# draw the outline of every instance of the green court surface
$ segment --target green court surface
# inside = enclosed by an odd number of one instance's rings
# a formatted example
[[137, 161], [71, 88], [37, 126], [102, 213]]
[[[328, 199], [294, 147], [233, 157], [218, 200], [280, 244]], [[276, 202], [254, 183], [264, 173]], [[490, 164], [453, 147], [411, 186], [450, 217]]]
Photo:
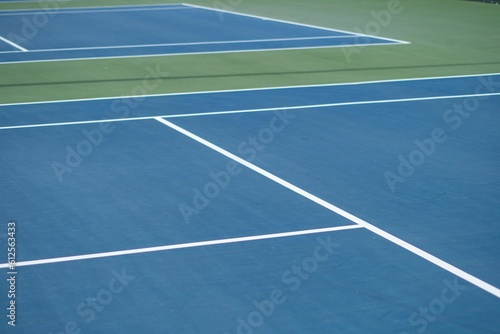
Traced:
[[[499, 265], [500, 123], [500, 6], [473, 1], [441, 0], [192, 0], [184, 5], [174, 0], [0, 0], [0, 283], [0, 333], [74, 334], [95, 333], [256, 334], [260, 333], [341, 334], [473, 334], [499, 333], [500, 277]], [[105, 54], [111, 49], [194, 47], [200, 54]], [[390, 42], [384, 45], [318, 46], [318, 39], [367, 38]], [[15, 29], [24, 31], [27, 39], [42, 34], [44, 46], [33, 50], [11, 36]], [[69, 60], [63, 56], [76, 50], [91, 58], [96, 49], [109, 58]], [[92, 22], [96, 25], [80, 36], [66, 36], [83, 27], [73, 22]], [[163, 21], [167, 17], [188, 27], [180, 34]], [[19, 60], [47, 52], [60, 52], [61, 58], [53, 57]], [[301, 49], [271, 50], [275, 44], [285, 42]], [[237, 49], [237, 45], [259, 43], [260, 49]], [[8, 323], [7, 311], [16, 316], [17, 328]], [[17, 244], [7, 253], [9, 238]], [[69, 29], [54, 28], [59, 9], [58, 24]], [[8, 310], [14, 299], [18, 308]], [[6, 298], [13, 288], [17, 296]], [[220, 51], [225, 43], [233, 48]]]
[[[287, 51], [277, 51], [167, 57], [157, 57], [0, 65], [0, 103], [130, 95], [134, 88], [139, 85], [148, 74], [147, 68], [157, 69], [162, 81], [150, 93], [180, 92], [311, 84], [351, 82], [374, 80], [468, 74], [493, 73], [500, 69], [500, 6], [474, 2], [450, 0], [357, 1], [347, 0], [338, 1], [260, 0], [231, 0], [203, 1], [195, 0], [190, 3], [269, 17], [410, 41], [409, 45], [375, 46], [346, 50], [336, 48]], [[0, 3], [0, 9], [40, 8], [41, 4], [48, 6], [75, 7], [178, 3], [174, 1], [142, 1], [138, 0], [120, 1], [66, 1]], [[381, 14], [396, 4], [397, 12], [388, 17]]]

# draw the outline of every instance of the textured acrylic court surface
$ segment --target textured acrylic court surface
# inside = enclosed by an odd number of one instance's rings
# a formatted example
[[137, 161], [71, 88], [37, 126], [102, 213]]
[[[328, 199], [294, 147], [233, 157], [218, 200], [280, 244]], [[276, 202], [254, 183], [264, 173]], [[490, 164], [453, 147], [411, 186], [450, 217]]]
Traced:
[[0, 62], [12, 62], [113, 57], [125, 57], [151, 55], [175, 55], [199, 53], [219, 53], [241, 51], [257, 51], [287, 49], [301, 49], [360, 45], [395, 44], [404, 42], [353, 33], [234, 13], [182, 4], [177, 5], [111, 7], [26, 11], [5, 11], [0, 14], [1, 21], [0, 34], [5, 40], [0, 40]]
[[[17, 220], [19, 262], [49, 259], [47, 264], [36, 262], [19, 267], [18, 331], [29, 333], [58, 333], [76, 326], [84, 333], [244, 333], [245, 322], [255, 324], [254, 333], [497, 333], [500, 324], [497, 315], [499, 298], [365, 228], [287, 237], [64, 262], [50, 261], [60, 257], [324, 228], [351, 226], [356, 223], [243, 166], [212, 199], [186, 222], [179, 209], [181, 203], [192, 205], [196, 192], [215, 180], [211, 176], [226, 170], [229, 158], [153, 118], [159, 116], [258, 166], [496, 287], [500, 286], [499, 257], [499, 133], [500, 75], [486, 75], [425, 80], [413, 80], [156, 96], [137, 100], [126, 98], [9, 105], [0, 106], [1, 189], [7, 195], [0, 203], [1, 218]], [[438, 127], [448, 137], [392, 192], [383, 174], [389, 171], [397, 173], [400, 155], [407, 158], [418, 148], [414, 140], [427, 140]], [[59, 179], [53, 169], [54, 162], [66, 163], [68, 148], [77, 150], [105, 119], [107, 132], [78, 165]], [[280, 302], [261, 319], [256, 313], [263, 301], [274, 298], [279, 290]], [[469, 114], [457, 113], [457, 104]], [[124, 110], [125, 102], [137, 104]], [[320, 254], [323, 261], [311, 261]]]

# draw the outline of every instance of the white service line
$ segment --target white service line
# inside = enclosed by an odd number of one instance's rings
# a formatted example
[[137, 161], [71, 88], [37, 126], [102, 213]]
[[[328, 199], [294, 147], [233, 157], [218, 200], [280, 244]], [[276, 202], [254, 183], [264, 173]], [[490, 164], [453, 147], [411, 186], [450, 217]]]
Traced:
[[500, 299], [500, 289], [460, 269], [391, 234], [373, 225], [310, 193], [259, 167], [200, 137], [160, 117], [156, 117], [155, 119], [172, 129], [229, 158], [267, 178], [339, 215], [367, 229], [393, 243], [440, 267], [445, 270], [492, 294]]
[[26, 52], [30, 51], [25, 48], [5, 38], [1, 36], [0, 35], [0, 40], [1, 40], [10, 45], [20, 50], [21, 51]]
[[[348, 225], [342, 226], [297, 231], [269, 234], [242, 237], [222, 239], [205, 241], [179, 244], [133, 249], [99, 253], [72, 256], [37, 260], [16, 262], [15, 267], [38, 265], [65, 262], [102, 258], [135, 254], [155, 252], [171, 250], [190, 248], [245, 242], [261, 240], [282, 238], [305, 235], [325, 233], [362, 228], [362, 226], [356, 225]], [[0, 263], [0, 269], [9, 267], [8, 263]]]
[[82, 121], [36, 124], [18, 125], [6, 126], [0, 127], [0, 130], [7, 130], [29, 128], [46, 127], [88, 124], [106, 122], [113, 122], [136, 121], [141, 120], [154, 119], [158, 117], [163, 118], [178, 118], [204, 116], [221, 115], [264, 112], [284, 110], [290, 110], [311, 109], [320, 108], [359, 105], [411, 102], [422, 101], [448, 99], [452, 99], [472, 97], [495, 96], [499, 96], [500, 92], [495, 93], [470, 94], [451, 96], [424, 97], [399, 99], [383, 100], [360, 101], [310, 105], [288, 106], [283, 106], [268, 108], [253, 109], [235, 110], [197, 113], [167, 115], [147, 116], [130, 118], [108, 119]]

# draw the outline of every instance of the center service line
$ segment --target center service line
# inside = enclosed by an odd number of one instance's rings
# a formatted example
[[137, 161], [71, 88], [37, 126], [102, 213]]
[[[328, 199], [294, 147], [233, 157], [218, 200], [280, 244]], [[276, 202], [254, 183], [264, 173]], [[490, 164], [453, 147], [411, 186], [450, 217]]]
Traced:
[[28, 52], [29, 50], [25, 49], [27, 48], [22, 47], [19, 45], [1, 36], [0, 35], [0, 40], [1, 40], [10, 45], [24, 52]]
[[391, 242], [396, 244], [405, 249], [451, 273], [490, 293], [499, 298], [500, 298], [500, 289], [460, 269], [405, 241], [355, 216], [324, 200], [302, 189], [255, 165], [235, 155], [212, 143], [160, 117], [156, 117], [155, 119], [174, 130], [183, 134], [215, 151], [227, 157], [273, 181], [316, 203], [345, 218], [367, 229]]

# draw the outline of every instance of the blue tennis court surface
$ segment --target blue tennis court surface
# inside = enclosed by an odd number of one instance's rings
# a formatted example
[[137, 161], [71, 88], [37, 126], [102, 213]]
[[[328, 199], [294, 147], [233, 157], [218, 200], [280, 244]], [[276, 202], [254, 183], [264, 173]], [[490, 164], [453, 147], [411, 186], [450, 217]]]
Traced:
[[[497, 333], [500, 326], [500, 243], [499, 207], [500, 181], [500, 113], [500, 74], [487, 75], [163, 95], [0, 105], [0, 148], [2, 156], [0, 188], [5, 195], [0, 202], [1, 220], [16, 220], [18, 261], [17, 330], [23, 333], [271, 333]], [[1, 263], [1, 274], [7, 276], [7, 264]], [[2, 227], [1, 242], [7, 238]]]
[[0, 29], [0, 62], [18, 62], [139, 56], [192, 54], [315, 48], [361, 45], [376, 45], [406, 43], [406, 42], [295, 23], [241, 14], [186, 4], [164, 5], [63, 9], [3, 11], [0, 15], [2, 22]]

